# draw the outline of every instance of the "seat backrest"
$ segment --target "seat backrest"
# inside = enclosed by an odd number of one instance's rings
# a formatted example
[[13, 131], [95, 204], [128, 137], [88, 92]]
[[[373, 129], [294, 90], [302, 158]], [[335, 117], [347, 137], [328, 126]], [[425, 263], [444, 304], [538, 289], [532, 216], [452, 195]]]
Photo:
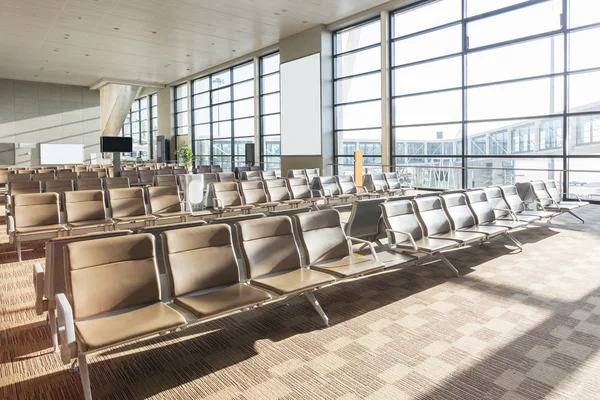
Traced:
[[104, 181], [104, 186], [106, 190], [112, 189], [125, 188], [129, 188], [130, 186], [129, 178], [125, 177], [114, 177], [112, 178], [105, 178]]
[[342, 193], [338, 185], [334, 176], [324, 176], [322, 177], [317, 177], [315, 178], [317, 182], [318, 187], [322, 190], [324, 196], [327, 197], [336, 196]]
[[47, 174], [51, 173], [53, 174], [55, 173], [55, 169], [49, 168], [41, 168], [43, 169], [38, 169], [36, 172], [36, 174]]
[[63, 179], [76, 180], [77, 178], [77, 173], [75, 172], [60, 170], [59, 170], [57, 174], [57, 179]]
[[312, 198], [312, 192], [310, 187], [306, 178], [289, 178], [287, 181], [288, 188], [293, 200], [294, 199], [308, 199]]
[[102, 167], [96, 167], [91, 169], [92, 172], [97, 172], [99, 178], [106, 178], [107, 176], [107, 169]]
[[15, 171], [7, 170], [0, 170], [0, 185], [2, 185], [8, 183], [8, 179], [10, 175], [14, 175], [15, 173]]
[[157, 175], [166, 175], [173, 174], [173, 170], [172, 167], [162, 167], [157, 171]]
[[51, 173], [37, 173], [32, 175], [32, 179], [35, 181], [43, 181], [56, 179], [55, 178], [54, 172], [49, 172]]
[[135, 168], [139, 171], [149, 170], [150, 170], [154, 169], [149, 166], [139, 166]]
[[305, 169], [304, 172], [308, 180], [308, 182], [312, 182], [312, 180], [320, 175], [319, 173], [319, 169], [317, 168], [312, 168], [310, 169]]
[[21, 228], [60, 224], [59, 194], [55, 193], [36, 193], [34, 194], [18, 194], [12, 195], [12, 203], [15, 228]]
[[560, 203], [563, 199], [561, 194], [561, 190], [557, 187], [557, 182], [553, 180], [547, 180], [543, 182], [546, 190], [547, 192], [556, 203]]
[[243, 200], [241, 195], [239, 191], [238, 182], [220, 182], [211, 184], [213, 194], [215, 198], [221, 200], [223, 207], [243, 205]]
[[139, 234], [127, 236], [116, 237], [71, 243], [65, 247], [65, 267], [67, 274], [67, 295], [72, 306], [74, 319], [77, 320], [133, 307], [151, 304], [159, 302], [161, 298], [159, 276], [156, 262], [153, 236], [149, 234]]
[[49, 180], [45, 181], [44, 190], [48, 193], [50, 192], [61, 193], [74, 190], [74, 185], [73, 180], [67, 179], [57, 179], [55, 180]]
[[502, 218], [506, 217], [510, 215], [508, 206], [503, 198], [502, 193], [500, 187], [494, 186], [483, 189], [486, 195], [489, 203], [493, 210], [495, 214], [496, 219]]
[[74, 169], [76, 173], [87, 172], [88, 170], [88, 166], [86, 165], [76, 165]]
[[177, 187], [177, 177], [174, 175], [156, 175], [154, 178], [154, 186], [172, 186]]
[[[399, 200], [401, 201], [388, 202], [380, 204], [385, 227], [389, 229], [410, 233], [415, 241], [423, 238], [423, 231], [416, 215], [414, 211], [413, 204], [410, 200]], [[392, 237], [395, 243], [408, 240], [405, 235], [394, 233], [393, 232]]]
[[236, 223], [236, 229], [246, 270], [246, 276], [251, 280], [268, 274], [301, 268], [301, 260], [294, 236], [291, 220], [286, 216], [276, 216], [240, 222]]
[[97, 179], [99, 178], [99, 174], [100, 173], [91, 171], [92, 172], [80, 172], [79, 175], [79, 179]]
[[205, 190], [207, 188], [209, 184], [218, 182], [217, 174], [211, 173], [203, 173], [204, 181], [204, 186]]
[[277, 175], [275, 171], [260, 171], [260, 175], [262, 180], [264, 181], [271, 180], [277, 180]]
[[233, 246], [230, 226], [223, 224], [219, 224], [166, 231], [162, 233], [163, 252], [172, 294], [175, 297], [219, 286], [238, 283], [240, 279], [238, 266]]
[[342, 176], [335, 176], [336, 181], [340, 189], [342, 194], [356, 194], [358, 191], [353, 178], [351, 175], [344, 175]]
[[219, 172], [221, 173], [217, 173], [218, 181], [221, 182], [235, 182], [236, 180], [235, 174], [232, 172]]
[[159, 186], [155, 187], [147, 187], [150, 210], [151, 213], [157, 213], [178, 212], [182, 211], [180, 198], [177, 188], [172, 186]]
[[339, 212], [333, 208], [328, 210], [318, 211], [296, 215], [294, 217], [298, 231], [300, 240], [304, 250], [305, 258], [308, 264], [312, 264], [327, 260], [345, 257], [349, 255], [350, 251], [346, 236], [341, 225], [341, 221]]
[[8, 195], [20, 194], [24, 194], [41, 193], [42, 191], [42, 181], [32, 181], [26, 180], [28, 181], [14, 181], [9, 183], [8, 188]]
[[147, 169], [138, 169], [139, 183], [148, 185], [152, 185], [154, 179], [155, 173], [156, 172], [148, 167]]
[[124, 178], [128, 178], [129, 180], [130, 185], [133, 184], [137, 184], [139, 180], [138, 175], [138, 171], [134, 169], [130, 169], [132, 170], [121, 170], [120, 177]]
[[478, 224], [489, 222], [493, 222], [496, 218], [494, 211], [490, 205], [484, 190], [480, 189], [481, 190], [472, 190], [465, 193], [470, 208]]
[[188, 171], [187, 167], [182, 167], [176, 166], [175, 168], [174, 166], [173, 173], [175, 175], [183, 175], [188, 174]]
[[223, 172], [223, 168], [219, 165], [211, 165], [210, 168], [210, 172], [213, 173], [219, 173]]
[[525, 205], [523, 201], [519, 195], [517, 189], [514, 185], [506, 185], [500, 187], [501, 192], [503, 197], [505, 201], [508, 206], [513, 212], [518, 213], [525, 211]]
[[442, 204], [452, 224], [453, 229], [467, 228], [476, 225], [476, 220], [474, 215], [468, 204], [464, 193], [451, 193], [449, 194], [441, 194]]
[[204, 166], [204, 165], [196, 168], [196, 173], [210, 173], [210, 166]]
[[8, 178], [7, 180], [10, 184], [10, 182], [21, 181], [30, 181], [31, 179], [31, 174], [27, 173], [28, 174], [20, 174], [19, 171], [15, 171], [18, 173], [8, 175]]
[[388, 186], [383, 173], [371, 173], [363, 175], [363, 185], [367, 191], [372, 192], [379, 192], [388, 190]]
[[241, 166], [243, 167], [235, 167], [234, 169], [234, 173], [237, 178], [240, 179], [243, 172], [251, 171], [249, 167]]
[[415, 211], [423, 229], [424, 236], [447, 233], [452, 230], [451, 225], [442, 206], [441, 199], [437, 196], [428, 196], [424, 197], [418, 197], [413, 200]]
[[142, 188], [127, 188], [123, 189], [112, 189], [107, 191], [110, 206], [113, 218], [131, 217], [142, 216], [146, 215], [146, 210], [144, 200], [144, 193]]
[[288, 169], [287, 177], [290, 178], [304, 178], [308, 180], [305, 170], [301, 169], [290, 169], [289, 171]]
[[291, 196], [285, 180], [283, 179], [277, 179], [275, 180], [268, 180], [264, 181], [269, 200], [273, 202], [279, 202], [289, 200], [291, 199]]
[[381, 204], [388, 200], [384, 198], [377, 198], [375, 199], [366, 199], [357, 201], [353, 203], [351, 213], [345, 228], [345, 232], [350, 236], [360, 238], [374, 239], [375, 238], [382, 233], [379, 228], [382, 217], [382, 211], [380, 205]]
[[98, 179], [78, 179], [77, 182], [77, 189], [78, 191], [85, 190], [102, 190], [102, 183], [101, 179], [97, 178]]
[[34, 171], [30, 169], [19, 169], [15, 171], [17, 172], [17, 174], [25, 175], [32, 174]]
[[402, 187], [401, 182], [396, 172], [387, 172], [383, 173], [385, 180], [389, 189], [399, 189]]
[[264, 187], [264, 183], [258, 179], [254, 181], [241, 181], [240, 184], [241, 193], [244, 200], [244, 204], [252, 204], [267, 203], [268, 201], [267, 195]]
[[260, 171], [244, 171], [243, 173], [242, 171], [241, 178], [243, 180], [250, 181], [254, 181], [261, 180], [261, 176]]
[[539, 200], [542, 205], [547, 206], [553, 204], [554, 201], [550, 193], [547, 191], [543, 181], [532, 181], [530, 185], [531, 185], [531, 191], [535, 198], [535, 199]]
[[64, 192], [64, 206], [66, 219], [68, 223], [88, 221], [102, 220], [106, 218], [105, 207], [105, 196], [103, 190], [88, 190], [84, 191], [80, 191]]

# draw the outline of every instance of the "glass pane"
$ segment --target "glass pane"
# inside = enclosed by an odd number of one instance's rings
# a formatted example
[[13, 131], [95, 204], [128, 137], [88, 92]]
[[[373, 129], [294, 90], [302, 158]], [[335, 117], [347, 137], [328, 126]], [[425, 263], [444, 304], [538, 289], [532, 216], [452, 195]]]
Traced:
[[221, 89], [217, 90], [216, 90], [212, 92], [212, 103], [215, 104], [231, 101], [231, 91], [230, 87], [229, 87]]
[[456, 25], [448, 28], [421, 35], [398, 41], [393, 43], [393, 55], [394, 65], [400, 65], [461, 52], [462, 48], [462, 30], [461, 25]]
[[206, 108], [198, 109], [193, 111], [193, 123], [195, 124], [206, 123], [210, 122], [210, 108]]
[[177, 112], [186, 111], [188, 110], [188, 99], [186, 98], [182, 98], [184, 99], [176, 100], [176, 102], [175, 106]]
[[175, 87], [175, 98], [178, 99], [183, 97], [187, 97], [187, 83], [185, 83], [181, 85]]
[[178, 136], [183, 136], [188, 135], [189, 131], [188, 126], [182, 126], [180, 127], [176, 127], [175, 130], [175, 135]]
[[570, 51], [569, 70], [576, 70], [588, 68], [594, 68], [600, 66], [600, 52], [592, 50], [591, 43], [600, 43], [600, 28], [595, 29], [587, 29], [582, 31], [570, 33], [569, 35]]
[[254, 70], [254, 66], [253, 62], [252, 62], [236, 67], [233, 68], [234, 83], [253, 79]]
[[354, 53], [347, 54], [343, 56], [335, 58], [335, 77], [337, 78], [359, 74], [372, 71], [381, 70], [381, 47], [377, 47]]
[[563, 77], [556, 78], [547, 78], [475, 88], [467, 90], [467, 115], [469, 120], [521, 117], [561, 113], [563, 109]]
[[393, 71], [393, 95], [401, 95], [428, 91], [458, 87], [462, 86], [462, 56], [421, 64], [409, 67], [400, 68]]
[[569, 154], [578, 155], [596, 155], [600, 154], [600, 115], [588, 115], [584, 116], [570, 117], [568, 121], [569, 125]]
[[445, 92], [393, 99], [393, 107], [394, 125], [407, 125], [429, 123], [436, 123], [458, 121], [462, 120], [462, 90]]
[[408, 157], [395, 158], [396, 170], [400, 177], [400, 181], [405, 185], [422, 188], [441, 189], [448, 190], [462, 188], [462, 183], [461, 160], [457, 158]]
[[375, 128], [381, 126], [381, 100], [377, 100], [371, 102], [347, 105], [335, 107], [335, 111], [336, 129], [343, 130], [367, 128]]
[[250, 117], [254, 115], [254, 98], [249, 98], [251, 99], [237, 101], [233, 103], [234, 107], [234, 118], [241, 118]]
[[212, 89], [217, 89], [221, 87], [226, 86], [231, 84], [231, 81], [230, 70], [228, 70], [215, 74], [211, 75]]
[[210, 88], [210, 81], [208, 77], [198, 79], [192, 82], [192, 90], [193, 94], [196, 94], [208, 91]]
[[246, 118], [234, 120], [234, 135], [237, 137], [254, 136], [254, 118]]
[[153, 106], [157, 106], [157, 96], [158, 95], [154, 94], [150, 96], [151, 105]]
[[381, 156], [381, 129], [374, 129], [372, 130], [344, 131], [337, 133], [337, 154], [353, 155], [355, 150], [359, 150], [363, 151], [363, 158], [370, 155]]
[[381, 72], [369, 75], [352, 78], [348, 78], [335, 82], [335, 104], [353, 102], [363, 100], [368, 100], [381, 98]]
[[237, 100], [245, 98], [249, 98], [254, 96], [254, 83], [253, 81], [249, 81], [243, 83], [235, 84], [233, 88], [234, 90], [234, 100]]
[[188, 125], [188, 112], [184, 112], [182, 113], [178, 113], [176, 116], [176, 125], [177, 127], [186, 126]]
[[280, 93], [273, 93], [275, 94], [270, 94], [262, 97], [261, 101], [262, 103], [262, 113], [265, 114], [280, 113]]
[[213, 121], [219, 121], [230, 120], [231, 118], [231, 103], [226, 103], [224, 104], [212, 107], [212, 115]]
[[469, 38], [469, 48], [474, 48], [487, 45], [560, 29], [560, 16], [562, 9], [561, 0], [554, 0], [517, 10], [472, 22], [467, 25], [467, 30]]
[[518, 182], [526, 182], [534, 180], [546, 180], [550, 179], [557, 180], [561, 180], [561, 173], [559, 172], [563, 167], [562, 159], [554, 158], [517, 158], [513, 159], [499, 158], [490, 158], [480, 159], [474, 158], [468, 160], [468, 180], [467, 184], [468, 188], [493, 186], [496, 185], [513, 185]]
[[[210, 141], [208, 140], [200, 140], [202, 141], [197, 141], [193, 144], [195, 144], [194, 154], [197, 155], [210, 155]], [[206, 163], [204, 162], [200, 162], [200, 165], [206, 165]]]
[[376, 20], [367, 24], [352, 28], [339, 32], [335, 36], [335, 53], [338, 54], [368, 46], [381, 42], [380, 21]]
[[600, 87], [600, 71], [594, 71], [596, 72], [572, 74], [569, 78], [569, 112], [600, 111], [600, 100], [598, 95]]
[[139, 99], [139, 108], [142, 109], [146, 109], [148, 106], [147, 102], [147, 98], [145, 97]]
[[[236, 138], [234, 143], [235, 149], [234, 154], [237, 156], [245, 156], [246, 152], [245, 149], [245, 145], [248, 143], [254, 143], [254, 138], [252, 137], [248, 137], [250, 138]], [[245, 157], [236, 157], [236, 161], [238, 164], [236, 165], [244, 165], [245, 163]]]
[[[555, 36], [549, 38], [545, 38], [483, 51], [472, 53], [467, 56], [467, 79], [469, 85], [508, 80], [563, 72], [564, 56], [563, 36]], [[499, 62], [499, 60], [518, 60], [518, 62]]]
[[231, 127], [232, 129], [231, 122], [232, 121], [225, 121], [227, 122], [214, 123], [212, 124], [213, 134], [213, 138], [222, 137], [230, 137], [232, 136]]
[[261, 78], [261, 94], [265, 94], [274, 92], [278, 92], [280, 89], [280, 75], [278, 74], [273, 74], [267, 76], [263, 78]]
[[469, 17], [493, 11], [499, 9], [511, 6], [517, 4], [526, 2], [532, 0], [467, 0], [466, 7], [467, 17]]
[[[408, 154], [413, 155], [418, 154], [439, 155], [448, 155], [461, 154], [462, 128], [462, 124], [449, 124], [447, 125], [435, 125], [415, 127], [395, 128], [394, 131], [396, 146], [394, 147], [395, 155], [401, 155]], [[414, 143], [419, 143], [422, 145], [413, 146]]]
[[460, 20], [462, 9], [461, 0], [440, 0], [435, 2], [425, 4], [406, 11], [394, 14], [393, 21], [394, 37], [399, 37], [456, 21]]
[[278, 136], [268, 136], [263, 138], [263, 153], [261, 153], [265, 156], [280, 155], [280, 136], [276, 135]]
[[[568, 172], [568, 188], [567, 192], [571, 195], [567, 196], [575, 199], [576, 196], [571, 194], [575, 194], [581, 197], [585, 200], [589, 200], [600, 201], [600, 158], [580, 158], [576, 159], [570, 159], [568, 162], [568, 170], [579, 171], [581, 172]], [[595, 172], [586, 172], [588, 171], [597, 171]]]
[[208, 92], [206, 92], [201, 94], [193, 96], [193, 107], [196, 108], [206, 107], [210, 105], [210, 96]]
[[267, 135], [280, 134], [280, 114], [273, 114], [275, 115], [263, 116], [261, 119], [262, 134]]
[[261, 70], [262, 75], [264, 75], [278, 71], [279, 71], [280, 59], [280, 55], [281, 54], [277, 53], [272, 55], [263, 57], [261, 60], [262, 62], [262, 72]]
[[197, 125], [193, 127], [194, 137], [195, 140], [204, 139], [209, 139], [210, 137], [210, 124], [203, 124], [201, 125]]
[[596, 0], [570, 0], [570, 6], [569, 13], [570, 19], [569, 23], [570, 27], [582, 26], [598, 22], [600, 22], [600, 3]]

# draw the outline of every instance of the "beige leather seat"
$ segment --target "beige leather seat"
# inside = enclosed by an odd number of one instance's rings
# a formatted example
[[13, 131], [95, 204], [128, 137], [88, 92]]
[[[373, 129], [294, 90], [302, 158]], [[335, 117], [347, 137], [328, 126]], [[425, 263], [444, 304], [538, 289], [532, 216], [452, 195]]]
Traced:
[[317, 186], [321, 192], [325, 197], [327, 202], [333, 199], [337, 199], [344, 203], [348, 201], [355, 196], [351, 194], [343, 194], [341, 189], [338, 184], [334, 176], [319, 176], [315, 178]]
[[92, 169], [91, 167], [91, 172], [97, 172], [98, 174], [98, 178], [103, 179], [107, 177], [108, 176], [107, 169], [102, 167], [93, 167]]
[[173, 170], [172, 167], [162, 167], [157, 170], [157, 175], [171, 175], [173, 174]]
[[144, 198], [144, 192], [143, 188], [128, 188], [124, 189], [114, 189], [107, 191], [112, 218], [116, 225], [123, 223], [141, 225], [145, 226], [154, 224], [156, 217], [147, 213]]
[[268, 197], [269, 201], [276, 202], [289, 205], [292, 208], [298, 208], [301, 203], [302, 205], [305, 201], [302, 199], [292, 199], [291, 195], [286, 182], [284, 179], [275, 179], [273, 180], [265, 180], [264, 183]]
[[359, 198], [365, 197], [367, 198], [372, 196], [372, 194], [367, 192], [360, 192], [354, 181], [354, 178], [350, 175], [345, 175], [343, 176], [334, 176], [335, 180], [342, 194], [349, 194]]
[[28, 180], [22, 181], [16, 180], [18, 181], [13, 181], [8, 184], [8, 194], [11, 195], [21, 194], [25, 194], [42, 193], [42, 182], [38, 181], [32, 181]]
[[102, 183], [101, 179], [97, 178], [95, 179], [78, 179], [77, 182], [77, 189], [78, 191], [89, 190], [102, 190]]
[[57, 179], [66, 179], [75, 181], [78, 177], [76, 172], [62, 170], [58, 170], [60, 171], [57, 171]]
[[453, 229], [460, 231], [474, 232], [478, 232], [486, 234], [488, 238], [492, 238], [496, 236], [506, 234], [510, 228], [506, 227], [485, 225], [478, 225], [476, 219], [467, 203], [466, 197], [464, 193], [442, 193], [440, 196], [444, 210], [445, 210], [452, 225]]
[[138, 169], [139, 183], [141, 185], [149, 186], [153, 184], [154, 180], [155, 172], [155, 170], [151, 169], [148, 166], [147, 169]]
[[16, 169], [17, 174], [20, 175], [30, 175], [34, 173], [34, 171], [28, 168], [26, 169]]
[[246, 276], [250, 284], [273, 292], [283, 296], [288, 296], [303, 293], [317, 311], [327, 326], [328, 319], [311, 291], [334, 282], [335, 278], [328, 274], [302, 267], [300, 255], [296, 243], [290, 218], [286, 216], [280, 216], [240, 222], [235, 224], [246, 269]]
[[218, 182], [236, 182], [237, 180], [234, 173], [232, 172], [219, 172], [221, 173], [217, 173]]
[[324, 200], [322, 193], [317, 191], [318, 195], [311, 189], [306, 178], [288, 178], [287, 181], [288, 188], [293, 200], [302, 200], [310, 203], [314, 209], [318, 210], [317, 202]]
[[128, 188], [130, 187], [129, 178], [125, 177], [115, 177], [111, 178], [105, 178], [104, 181], [104, 187], [106, 190], [124, 188]]
[[235, 211], [240, 211], [244, 214], [249, 213], [254, 206], [245, 204], [239, 190], [238, 182], [220, 182], [218, 183], [214, 183], [210, 185], [209, 191], [212, 195], [212, 205], [215, 210], [216, 211], [221, 214], [224, 212]]
[[484, 190], [479, 189], [477, 190], [472, 190], [465, 193], [469, 207], [470, 207], [472, 212], [475, 217], [477, 224], [484, 226], [493, 226], [506, 227], [511, 230], [514, 229], [526, 227], [527, 223], [522, 221], [514, 220], [497, 220], [495, 213], [489, 203]]
[[27, 241], [45, 239], [60, 236], [66, 231], [66, 228], [60, 221], [59, 195], [56, 193], [38, 193], [34, 194], [17, 194], [12, 196], [12, 214], [8, 218], [8, 223], [9, 239], [10, 243], [16, 243], [17, 252], [19, 263], [22, 259], [21, 250], [21, 243]]
[[7, 170], [0, 170], [0, 188], [8, 183], [9, 174], [10, 175], [14, 175], [15, 173], [15, 171]]
[[171, 186], [178, 187], [177, 181], [177, 177], [176, 176], [171, 174], [163, 175], [157, 174], [154, 178], [154, 182], [153, 186]]
[[74, 184], [72, 180], [66, 179], [57, 179], [55, 180], [51, 180], [45, 181], [44, 188], [45, 193], [62, 193], [74, 190]]
[[186, 222], [191, 214], [191, 212], [184, 211], [177, 187], [169, 186], [159, 186], [155, 187], [147, 187], [150, 212], [158, 218], [179, 218], [181, 222]]
[[92, 398], [86, 355], [110, 347], [157, 334], [173, 331], [187, 324], [185, 318], [172, 308], [161, 302], [161, 293], [155, 256], [153, 235], [139, 234], [129, 236], [86, 241], [68, 244], [65, 249], [67, 284], [66, 294], [57, 294], [57, 303], [59, 318], [59, 340], [63, 363], [69, 363], [72, 358], [78, 357], [84, 396], [87, 400]]
[[[241, 189], [241, 193], [244, 201], [244, 204], [249, 205], [253, 205], [259, 208], [266, 208], [270, 211], [272, 211], [281, 204], [273, 201], [269, 201], [263, 182], [259, 180], [248, 180], [244, 181], [240, 181], [239, 185]], [[258, 172], [256, 171], [248, 171], [251, 172]]]
[[[327, 273], [340, 278], [352, 278], [383, 270], [385, 266], [380, 260], [372, 244], [366, 241], [346, 236], [342, 227], [339, 212], [333, 209], [302, 214], [294, 216], [300, 239], [303, 246], [306, 262], [310, 265], [310, 269]], [[371, 256], [355, 257], [352, 250], [352, 242], [367, 244], [371, 251]]]
[[99, 173], [97, 172], [90, 171], [88, 172], [79, 172], [79, 179], [96, 179], [100, 178]]
[[209, 318], [237, 311], [243, 311], [268, 301], [272, 298], [267, 292], [246, 284], [240, 279], [238, 266], [233, 247], [230, 226], [220, 224], [208, 226], [167, 231], [162, 234], [165, 260], [174, 303], [192, 314], [199, 319]]
[[[107, 217], [105, 207], [105, 199], [104, 192], [100, 190], [94, 191], [76, 191], [64, 193], [64, 206], [67, 225], [72, 235], [77, 232], [87, 233], [91, 230], [101, 230], [106, 231], [112, 229], [114, 221]], [[80, 231], [85, 230], [85, 232]]]
[[540, 211], [528, 208], [528, 204], [523, 201], [519, 195], [517, 189], [514, 185], [505, 185], [500, 188], [503, 197], [510, 210], [518, 216], [535, 216], [544, 219], [552, 218], [561, 214], [557, 212], [544, 211]]
[[278, 179], [277, 175], [275, 171], [260, 171], [260, 176], [263, 181], [273, 180], [277, 180]]
[[88, 166], [86, 165], [76, 165], [74, 169], [78, 174], [83, 172], [87, 172], [88, 170]]
[[541, 220], [541, 216], [527, 215], [518, 215], [510, 209], [510, 206], [506, 202], [503, 196], [500, 187], [494, 186], [496, 187], [489, 187], [484, 189], [489, 203], [494, 211], [497, 220], [515, 220], [530, 223]]
[[7, 179], [8, 183], [14, 182], [17, 181], [30, 181], [31, 179], [31, 173], [28, 171], [24, 171], [18, 170], [17, 169], [16, 174], [10, 174]]
[[262, 179], [260, 171], [244, 171], [242, 172], [241, 173], [241, 180], [246, 181], [259, 181]]
[[130, 186], [137, 186], [139, 183], [139, 178], [138, 171], [134, 168], [132, 169], [126, 170], [122, 170], [120, 174], [121, 179], [122, 178], [128, 178]]
[[53, 180], [55, 179], [55, 175], [53, 170], [52, 172], [42, 173], [36, 173], [32, 175], [32, 179], [35, 181], [40, 181]]

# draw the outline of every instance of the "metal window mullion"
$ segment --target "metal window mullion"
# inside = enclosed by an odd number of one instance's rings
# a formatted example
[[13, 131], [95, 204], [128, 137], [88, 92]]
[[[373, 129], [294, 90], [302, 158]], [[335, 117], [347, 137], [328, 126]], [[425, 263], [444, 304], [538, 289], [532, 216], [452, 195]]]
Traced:
[[231, 113], [231, 154], [230, 154], [232, 170], [233, 171], [235, 167], [235, 152], [236, 154], [235, 147], [235, 125], [234, 121], [235, 117], [235, 108], [233, 99], [234, 95], [234, 88], [233, 81], [234, 79], [233, 66], [230, 70], [230, 80], [232, 83], [230, 86], [230, 91], [231, 101], [230, 105]]
[[568, 170], [570, 162], [568, 157], [569, 155], [569, 144], [570, 132], [568, 132], [568, 123], [567, 116], [569, 109], [568, 104], [569, 102], [568, 69], [570, 57], [569, 37], [567, 32], [568, 22], [568, 4], [569, 6], [568, 0], [562, 0], [562, 16], [561, 27], [563, 31], [563, 113], [563, 133], [562, 137], [563, 141], [563, 161], [562, 184], [563, 200], [566, 200], [568, 191], [568, 182], [569, 174]]
[[464, 190], [468, 188], [468, 162], [465, 156], [467, 153], [468, 146], [467, 123], [466, 125], [468, 106], [467, 91], [466, 87], [467, 83], [467, 76], [468, 62], [467, 58], [468, 44], [468, 39], [467, 24], [465, 21], [467, 10], [467, 0], [462, 0], [461, 5], [462, 9], [460, 14], [463, 18], [461, 26], [462, 52], [462, 73], [461, 77], [462, 81], [462, 122], [461, 120], [462, 134], [462, 147], [460, 156], [462, 169], [461, 172], [461, 186]]

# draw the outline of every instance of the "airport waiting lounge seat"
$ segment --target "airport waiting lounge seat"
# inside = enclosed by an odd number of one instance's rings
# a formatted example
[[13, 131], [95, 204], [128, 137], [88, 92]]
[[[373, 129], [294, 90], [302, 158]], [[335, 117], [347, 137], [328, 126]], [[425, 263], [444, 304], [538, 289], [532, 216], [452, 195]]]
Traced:
[[502, 195], [500, 187], [495, 186], [491, 187], [488, 187], [484, 189], [487, 199], [495, 214], [496, 220], [502, 220], [521, 221], [526, 223], [530, 223], [541, 220], [541, 216], [529, 215], [518, 215], [513, 211], [512, 211]]
[[57, 173], [57, 179], [66, 179], [76, 181], [78, 178], [78, 176], [76, 172], [60, 170], [58, 170]]
[[77, 191], [65, 192], [63, 195], [65, 216], [68, 229], [70, 234], [81, 233], [90, 233], [90, 231], [108, 231], [113, 229], [114, 221], [107, 216], [105, 205], [105, 195], [103, 190], [91, 190], [89, 191]]
[[52, 172], [44, 173], [36, 173], [32, 175], [32, 180], [35, 181], [41, 181], [54, 180], [55, 178], [55, 174], [53, 170]]
[[98, 172], [88, 171], [86, 172], [79, 172], [79, 176], [78, 174], [79, 179], [99, 179], [100, 177]]
[[76, 183], [76, 185], [77, 191], [92, 190], [101, 190], [103, 189], [102, 184], [102, 180], [98, 178], [94, 179], [78, 179]]
[[345, 175], [343, 176], [335, 176], [336, 182], [342, 194], [349, 194], [359, 198], [368, 198], [374, 195], [365, 191], [364, 192], [360, 192], [354, 181], [354, 178], [350, 175]]
[[221, 173], [217, 173], [218, 182], [237, 182], [237, 180], [234, 173], [232, 172], [219, 172]]
[[180, 199], [178, 189], [172, 186], [159, 186], [155, 187], [148, 187], [147, 190], [150, 213], [161, 219], [179, 218], [181, 222], [186, 222], [191, 214], [191, 212], [186, 211]]
[[125, 177], [113, 177], [111, 178], [104, 178], [103, 181], [105, 190], [124, 188], [128, 188], [130, 187], [129, 178]]
[[239, 186], [237, 182], [220, 182], [218, 183], [214, 183], [210, 185], [209, 192], [212, 197], [210, 200], [213, 208], [217, 213], [222, 214], [226, 212], [240, 211], [243, 214], [248, 214], [255, 207], [252, 205], [245, 204], [239, 190]]
[[273, 292], [280, 296], [286, 297], [302, 295], [309, 301], [321, 317], [325, 325], [328, 326], [328, 318], [313, 294], [314, 291], [335, 281], [335, 276], [306, 268], [302, 266], [300, 254], [296, 244], [296, 240], [290, 218], [286, 216], [278, 216], [240, 222], [236, 224], [236, 228], [246, 271], [246, 278], [251, 285]]
[[[339, 211], [333, 209], [295, 215], [294, 217], [299, 237], [303, 247], [306, 262], [311, 270], [323, 272], [334, 276], [339, 279], [354, 278], [383, 270], [385, 266], [380, 260], [372, 243], [364, 240], [346, 236], [342, 227]], [[369, 247], [371, 255], [355, 257], [353, 250], [353, 243], [359, 243]]]
[[58, 179], [54, 180], [49, 180], [44, 182], [44, 193], [58, 193], [60, 194], [65, 192], [74, 191], [74, 184], [73, 180], [65, 179]]
[[334, 176], [320, 176], [315, 178], [316, 187], [320, 190], [323, 195], [328, 203], [333, 199], [339, 200], [343, 203], [347, 202], [355, 196], [354, 194], [344, 194], [337, 181]]
[[162, 175], [158, 174], [154, 176], [154, 179], [153, 186], [173, 186], [178, 188], [177, 176], [170, 174], [164, 174]]
[[239, 185], [244, 204], [249, 205], [253, 205], [257, 208], [267, 208], [268, 211], [274, 211], [280, 204], [279, 202], [269, 201], [264, 185], [264, 182], [259, 180], [244, 181], [242, 180]]
[[154, 224], [157, 217], [147, 213], [144, 197], [144, 189], [139, 187], [137, 188], [113, 189], [107, 191], [109, 207], [111, 212], [111, 216], [114, 221], [116, 226], [120, 224], [126, 224], [125, 228], [130, 228], [139, 225], [146, 226]]
[[276, 180], [278, 179], [277, 175], [275, 171], [260, 171], [260, 174], [261, 180], [265, 181], [272, 180]]
[[66, 291], [57, 295], [58, 327], [62, 363], [69, 364], [73, 358], [78, 358], [80, 375], [85, 399], [91, 400], [92, 396], [87, 359], [87, 355], [115, 346], [159, 334], [175, 331], [186, 324], [186, 319], [178, 312], [161, 301], [161, 291], [155, 253], [154, 237], [149, 234], [139, 234], [121, 237], [115, 237], [67, 244], [65, 249]]
[[[573, 204], [582, 207], [590, 204], [589, 202], [585, 202], [581, 200], [581, 199], [577, 194], [573, 193], [563, 193], [559, 188], [556, 181], [552, 180], [543, 181], [546, 190], [556, 204], [560, 205]], [[578, 200], [568, 201], [563, 200], [563, 195], [568, 195], [573, 197]]]
[[148, 167], [145, 169], [138, 168], [137, 174], [139, 179], [137, 183], [140, 185], [146, 186], [150, 186], [154, 183], [155, 170], [152, 169]]
[[287, 182], [288, 188], [293, 200], [303, 200], [304, 202], [311, 203], [311, 207], [317, 210], [319, 209], [317, 203], [325, 200], [321, 191], [311, 189], [306, 178], [288, 178], [286, 182]]
[[387, 198], [374, 198], [370, 199], [362, 199], [353, 203], [352, 209], [344, 228], [347, 235], [377, 243], [379, 246], [384, 247], [380, 240], [386, 236], [381, 224], [383, 224], [380, 204], [386, 202]]
[[531, 204], [535, 207], [535, 202], [527, 203], [521, 198], [515, 185], [505, 185], [500, 187], [501, 192], [504, 199], [509, 208], [518, 217], [527, 216], [534, 216], [543, 219], [550, 219], [560, 214], [561, 213], [532, 209], [528, 206]]
[[292, 208], [298, 208], [300, 204], [306, 203], [301, 199], [292, 199], [288, 186], [285, 179], [276, 179], [274, 180], [265, 180], [264, 183], [265, 187], [268, 197], [269, 202], [277, 202], [286, 205], [288, 205]]
[[399, 195], [404, 195], [407, 190], [411, 190], [413, 188], [404, 186], [397, 172], [385, 172], [383, 174], [388, 187], [388, 191], [392, 193], [397, 193], [400, 191]]
[[472, 190], [465, 192], [468, 204], [475, 218], [477, 224], [483, 226], [493, 226], [506, 227], [510, 230], [526, 227], [529, 223], [527, 222], [516, 220], [497, 220], [495, 212], [491, 206], [483, 189], [479, 189], [475, 190]]
[[243, 171], [241, 174], [241, 180], [246, 181], [253, 181], [262, 180], [262, 177], [260, 171]]

